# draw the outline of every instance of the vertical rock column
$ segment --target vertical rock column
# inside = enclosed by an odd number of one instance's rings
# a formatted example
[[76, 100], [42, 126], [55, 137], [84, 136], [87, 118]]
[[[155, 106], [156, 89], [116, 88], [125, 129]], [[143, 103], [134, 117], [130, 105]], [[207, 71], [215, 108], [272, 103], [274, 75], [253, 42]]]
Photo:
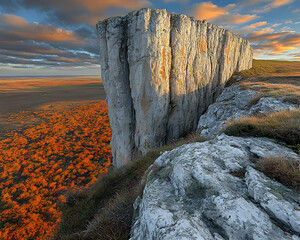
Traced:
[[106, 94], [106, 100], [112, 133], [111, 146], [115, 167], [120, 167], [126, 164], [132, 157], [135, 151], [134, 137], [135, 125], [134, 110], [132, 104], [131, 93], [129, 79], [129, 68], [127, 58], [127, 33], [126, 29], [127, 25], [125, 19], [121, 18], [113, 18], [98, 24], [99, 41], [100, 51], [101, 70], [103, 82]]
[[135, 145], [142, 154], [146, 153], [149, 149], [161, 145], [165, 143], [170, 97], [169, 77], [171, 66], [170, 29], [170, 15], [164, 11], [153, 11], [149, 10], [146, 12], [138, 12], [128, 19], [128, 46], [129, 78], [131, 91], [131, 95], [136, 115], [135, 116]]
[[137, 155], [146, 153], [150, 149], [165, 144], [195, 130], [200, 116], [221, 92], [226, 82], [233, 72], [251, 68], [253, 51], [248, 41], [247, 41], [229, 31], [203, 21], [198, 21], [183, 15], [169, 14], [164, 10], [144, 9], [130, 13], [124, 17], [110, 18], [97, 24], [99, 40], [102, 78], [107, 96], [107, 103], [112, 132], [112, 138], [111, 145], [115, 167], [121, 167]]

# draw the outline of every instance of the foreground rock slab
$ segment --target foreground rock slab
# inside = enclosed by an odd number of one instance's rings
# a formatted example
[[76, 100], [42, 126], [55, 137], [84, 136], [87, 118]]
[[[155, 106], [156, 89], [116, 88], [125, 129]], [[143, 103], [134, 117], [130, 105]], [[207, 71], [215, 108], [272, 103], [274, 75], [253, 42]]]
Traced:
[[286, 157], [300, 162], [299, 156], [290, 150], [267, 139], [259, 138], [246, 138], [232, 137], [222, 134], [213, 140], [204, 142], [185, 145], [171, 151], [163, 153], [155, 162], [148, 176], [142, 199], [137, 199], [135, 206], [135, 219], [133, 227], [131, 240], [154, 239], [206, 239], [238, 239], [242, 240], [247, 239], [264, 240], [300, 239], [300, 195], [254, 169], [252, 160], [257, 158], [274, 156], [279, 157]]
[[124, 165], [138, 154], [144, 154], [151, 148], [163, 145], [189, 132], [196, 130], [199, 118], [202, 114], [221, 92], [232, 73], [251, 68], [252, 64], [253, 49], [247, 41], [229, 31], [203, 21], [199, 21], [183, 15], [169, 14], [164, 10], [143, 9], [139, 11], [130, 12], [127, 16], [110, 18], [97, 24], [97, 29], [99, 38], [100, 60], [102, 77], [107, 97], [107, 103], [112, 133], [111, 147], [115, 166], [120, 167]]

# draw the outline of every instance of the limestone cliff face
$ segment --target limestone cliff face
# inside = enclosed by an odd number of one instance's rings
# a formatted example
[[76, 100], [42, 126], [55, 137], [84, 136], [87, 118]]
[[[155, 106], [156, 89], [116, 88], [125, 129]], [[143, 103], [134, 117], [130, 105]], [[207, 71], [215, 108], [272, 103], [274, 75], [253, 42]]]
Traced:
[[124, 17], [110, 18], [97, 24], [100, 52], [100, 59], [102, 78], [107, 96], [107, 103], [112, 132], [111, 145], [115, 167], [122, 167], [137, 154], [144, 154], [150, 149], [164, 144], [185, 134], [196, 129], [200, 116], [221, 92], [226, 82], [233, 72], [251, 68], [252, 64], [253, 49], [247, 41], [229, 31], [203, 21], [199, 21], [183, 15], [169, 14], [164, 10], [144, 9], [130, 13]]

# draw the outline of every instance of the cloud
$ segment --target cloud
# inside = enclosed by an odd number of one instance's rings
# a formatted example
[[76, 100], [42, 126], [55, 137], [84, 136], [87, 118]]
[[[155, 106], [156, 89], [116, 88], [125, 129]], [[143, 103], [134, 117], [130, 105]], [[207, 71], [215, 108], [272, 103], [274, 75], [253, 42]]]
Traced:
[[292, 53], [288, 55], [291, 57], [292, 57], [292, 59], [296, 61], [300, 61], [300, 52], [295, 52], [297, 53]]
[[255, 15], [247, 15], [235, 14], [231, 14], [230, 11], [232, 9], [237, 5], [233, 4], [228, 4], [227, 6], [223, 7], [219, 7], [211, 2], [202, 2], [202, 3], [194, 5], [194, 9], [192, 11], [192, 15], [197, 19], [201, 20], [205, 19], [208, 21], [214, 21], [220, 24], [229, 24], [231, 23], [236, 24], [240, 24], [248, 22], [258, 17]]
[[[2, 7], [8, 11], [12, 12], [17, 10], [18, 8], [33, 9], [41, 11], [44, 13], [46, 13], [50, 20], [63, 25], [72, 25], [81, 23], [85, 23], [89, 24], [94, 27], [97, 22], [102, 19], [111, 15], [119, 14], [123, 14], [130, 11], [144, 7], [148, 7], [152, 4], [147, 0], [79, 0], [51, 0], [47, 1], [35, 0], [13, 0], [5, 1], [2, 3]], [[13, 5], [15, 7], [10, 7]]]
[[276, 27], [282, 25], [282, 23], [278, 23], [271, 25], [271, 27]]
[[167, 3], [174, 2], [185, 4], [189, 2], [189, 0], [162, 0]]
[[241, 29], [252, 29], [262, 26], [266, 25], [268, 23], [266, 21], [262, 21], [260, 22], [254, 23], [250, 25], [244, 27]]
[[[95, 25], [98, 21], [103, 19], [112, 15], [122, 15], [129, 11], [140, 8], [152, 6], [149, 0], [53, 0], [49, 1], [37, 0], [1, 0], [1, 8], [8, 13], [15, 13], [21, 10], [31, 10], [42, 13], [43, 18], [42, 23], [31, 23], [21, 17], [11, 14], [0, 14], [0, 56], [2, 60], [6, 59], [8, 63], [17, 66], [77, 66], [98, 65], [99, 51], [97, 45], [97, 41]], [[52, 24], [43, 24], [43, 22], [50, 23]], [[26, 50], [28, 54], [23, 54]]]
[[[272, 0], [271, 2], [265, 5], [259, 9], [253, 11], [253, 12], [258, 13], [262, 13], [267, 12], [279, 7], [292, 3], [295, 0]], [[270, 2], [265, 0], [263, 1], [260, 2]], [[254, 4], [257, 4], [257, 2], [256, 0]]]
[[281, 54], [287, 51], [296, 49], [296, 48], [300, 46], [300, 33], [296, 33], [292, 31], [278, 32], [274, 32], [273, 28], [267, 28], [257, 31], [255, 31], [244, 36], [248, 40], [253, 43], [253, 47], [260, 52], [264, 51], [263, 52], [270, 55]]
[[49, 24], [46, 25], [35, 22], [36, 23], [30, 23], [25, 19], [16, 15], [6, 14], [0, 14], [0, 63], [11, 64], [16, 67], [21, 65], [28, 66], [79, 66], [95, 64], [98, 62], [98, 50], [96, 46], [96, 42], [95, 31], [91, 32], [90, 27], [81, 27], [72, 32], [72, 31], [60, 29]]
[[28, 39], [37, 41], [48, 42], [61, 42], [65, 41], [77, 43], [84, 43], [84, 41], [76, 36], [70, 31], [57, 28], [51, 25], [45, 25], [37, 23], [38, 22], [32, 23], [28, 22], [23, 18], [13, 15], [4, 14], [0, 16], [0, 40], [4, 40], [6, 39], [11, 41], [18, 40], [24, 40]]
[[288, 4], [293, 2], [293, 0], [275, 0], [271, 2], [270, 5], [275, 8], [281, 6]]

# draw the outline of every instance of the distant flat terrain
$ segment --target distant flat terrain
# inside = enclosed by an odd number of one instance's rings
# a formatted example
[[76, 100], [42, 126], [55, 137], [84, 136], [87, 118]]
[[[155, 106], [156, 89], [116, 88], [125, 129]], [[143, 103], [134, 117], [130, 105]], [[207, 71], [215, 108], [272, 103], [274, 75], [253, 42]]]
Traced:
[[89, 77], [60, 77], [56, 78], [52, 77], [36, 78], [0, 78], [0, 136], [4, 133], [17, 127], [21, 127], [18, 124], [8, 121], [8, 117], [12, 114], [15, 114], [21, 111], [34, 111], [49, 108], [62, 109], [80, 105], [80, 104], [93, 102], [105, 99], [105, 93], [100, 76], [98, 77]]

